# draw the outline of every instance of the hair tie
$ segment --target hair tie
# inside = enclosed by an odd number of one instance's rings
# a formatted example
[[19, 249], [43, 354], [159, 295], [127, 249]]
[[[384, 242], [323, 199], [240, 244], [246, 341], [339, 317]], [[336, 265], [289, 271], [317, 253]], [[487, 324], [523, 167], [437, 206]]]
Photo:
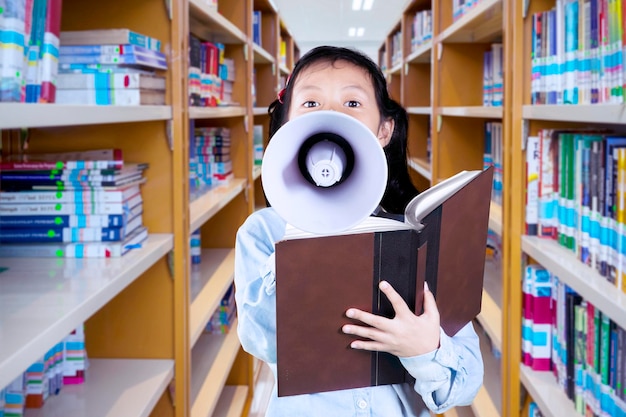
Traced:
[[287, 77], [284, 88], [283, 88], [278, 92], [277, 97], [278, 101], [282, 104], [284, 104], [283, 101], [284, 96], [286, 92], [287, 87], [289, 84], [291, 77], [292, 74], [290, 73]]

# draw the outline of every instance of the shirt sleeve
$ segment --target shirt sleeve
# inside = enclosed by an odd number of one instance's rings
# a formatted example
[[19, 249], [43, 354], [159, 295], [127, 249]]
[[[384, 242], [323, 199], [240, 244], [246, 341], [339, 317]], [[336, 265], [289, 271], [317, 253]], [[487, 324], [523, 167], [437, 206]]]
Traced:
[[268, 363], [276, 363], [276, 349], [275, 264], [274, 259], [275, 243], [284, 236], [286, 224], [276, 213], [272, 208], [266, 208], [251, 214], [237, 232], [235, 247], [235, 295], [237, 308], [238, 324], [237, 331], [243, 349], [252, 355]]
[[438, 414], [457, 406], [470, 405], [483, 383], [484, 367], [478, 337], [471, 321], [452, 337], [448, 336], [441, 328], [440, 346], [437, 350], [423, 355], [399, 359], [408, 372], [416, 379], [414, 387], [415, 391], [421, 395], [425, 403], [431, 411]]

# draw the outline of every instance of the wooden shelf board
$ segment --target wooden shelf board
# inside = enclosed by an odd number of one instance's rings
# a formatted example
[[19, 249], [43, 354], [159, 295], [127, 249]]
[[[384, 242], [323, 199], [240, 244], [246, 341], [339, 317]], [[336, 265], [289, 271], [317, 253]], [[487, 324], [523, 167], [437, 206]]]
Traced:
[[2, 342], [0, 346], [0, 386], [6, 386], [30, 365], [113, 298], [173, 248], [173, 237], [169, 234], [151, 234], [140, 249], [134, 249], [120, 258], [63, 259], [49, 258], [0, 258], [0, 266], [9, 268], [0, 274], [0, 325], [2, 329]]
[[570, 250], [564, 248], [554, 241], [537, 237], [522, 236], [522, 250], [565, 283], [606, 314], [621, 327], [626, 328], [626, 294], [589, 266], [582, 264]]
[[494, 231], [497, 235], [502, 236], [502, 206], [492, 201], [490, 207], [489, 228]]
[[261, 177], [261, 173], [262, 171], [261, 166], [256, 165], [254, 166], [253, 167], [253, 180], [256, 180], [260, 178]]
[[431, 174], [431, 168], [430, 164], [427, 159], [423, 158], [410, 158], [408, 162], [410, 167], [422, 176], [430, 181], [432, 179]]
[[432, 39], [420, 45], [412, 52], [406, 57], [406, 62], [410, 64], [417, 63], [431, 63], [432, 43]]
[[400, 75], [403, 67], [403, 65], [401, 62], [395, 64], [389, 69], [388, 74], [393, 75]]
[[247, 115], [247, 108], [238, 106], [218, 107], [206, 107], [190, 106], [189, 109], [189, 115], [190, 119], [216, 119], [220, 118], [241, 117]]
[[195, 231], [239, 194], [244, 190], [246, 182], [244, 179], [234, 179], [229, 184], [217, 186], [210, 189], [202, 195], [190, 203], [190, 230]]
[[472, 42], [474, 43], [495, 41], [501, 38], [503, 29], [503, 21], [502, 0], [481, 0], [468, 12], [453, 23], [438, 36], [438, 41], [452, 43], [463, 43]]
[[190, 417], [208, 417], [212, 415], [216, 407], [226, 380], [240, 347], [239, 341], [236, 330], [237, 326], [236, 319], [227, 335], [218, 335], [204, 334], [199, 338], [192, 351], [191, 370], [192, 368], [190, 395], [192, 404]]
[[254, 64], [275, 64], [275, 60], [273, 56], [267, 51], [257, 44], [253, 44], [254, 60]]
[[487, 291], [483, 290], [481, 312], [478, 316], [477, 319], [488, 334], [492, 342], [500, 352], [502, 349], [502, 311]]
[[618, 124], [626, 124], [626, 105], [622, 104], [597, 104], [593, 105], [525, 105], [522, 109], [522, 114], [523, 118], [533, 120], [561, 121], [568, 122]]
[[501, 107], [468, 106], [460, 106], [456, 107], [441, 107], [437, 110], [442, 116], [457, 117], [488, 118], [491, 119], [502, 119], [503, 115], [503, 108]]
[[471, 405], [472, 410], [474, 413], [475, 417], [500, 417], [500, 413], [498, 411], [489, 394], [483, 385], [480, 389]]
[[544, 417], [574, 416], [579, 415], [576, 410], [573, 402], [567, 396], [562, 388], [558, 385], [552, 372], [546, 371], [534, 371], [529, 367], [520, 364], [520, 379], [524, 386], [528, 391], [533, 399], [538, 405], [541, 412]]
[[480, 389], [471, 405], [471, 409], [475, 417], [500, 417], [500, 413], [502, 401], [502, 363], [499, 355], [494, 355], [492, 346], [493, 340], [490, 341], [482, 332], [477, 331], [480, 341], [480, 348], [483, 360], [484, 368], [484, 373], [483, 384]]
[[144, 359], [89, 359], [88, 378], [84, 384], [74, 385], [67, 385], [62, 388], [60, 395], [48, 397], [43, 408], [37, 409], [26, 409], [25, 417], [81, 417], [85, 416], [96, 417], [122, 416], [145, 417], [150, 416], [153, 409], [174, 376], [174, 360]]
[[268, 116], [268, 107], [254, 107], [253, 110], [253, 115], [256, 116]]
[[263, 417], [265, 416], [275, 383], [275, 378], [267, 364], [260, 362], [259, 365], [258, 375], [255, 379], [254, 390], [254, 396], [252, 400], [248, 417]]
[[429, 115], [433, 112], [432, 111], [431, 107], [427, 106], [423, 106], [419, 107], [407, 107], [406, 109], [408, 114], [417, 115]]
[[205, 0], [189, 0], [189, 9], [190, 17], [189, 22], [190, 28], [190, 32], [206, 40], [228, 44], [245, 44], [247, 39], [245, 33], [218, 12], [215, 7], [210, 7]]
[[248, 391], [249, 391], [247, 386], [234, 386], [228, 385], [224, 387], [221, 395], [212, 417], [241, 417], [247, 399]]
[[279, 71], [280, 71], [282, 75], [288, 75], [290, 74], [290, 70], [283, 64], [280, 64], [279, 67]]
[[202, 249], [202, 263], [193, 266], [191, 274], [191, 304], [189, 316], [189, 321], [190, 347], [194, 345], [202, 333], [206, 325], [218, 306], [223, 296], [226, 292], [233, 281], [234, 273], [234, 249]]
[[172, 108], [168, 106], [148, 106], [90, 105], [72, 105], [25, 103], [0, 103], [0, 129], [11, 129], [45, 127], [85, 125], [166, 120], [170, 120], [172, 116]]

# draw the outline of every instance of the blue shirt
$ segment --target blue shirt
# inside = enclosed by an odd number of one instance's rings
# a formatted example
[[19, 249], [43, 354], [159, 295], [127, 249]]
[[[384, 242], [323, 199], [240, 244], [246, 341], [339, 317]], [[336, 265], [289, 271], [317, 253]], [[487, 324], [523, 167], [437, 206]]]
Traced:
[[[404, 367], [417, 380], [412, 388], [409, 384], [388, 385], [285, 397], [277, 397], [276, 383], [267, 411], [267, 417], [297, 416], [301, 417], [314, 416], [334, 417], [353, 416], [428, 416], [426, 407], [436, 413], [441, 413], [452, 407], [470, 404], [481, 386], [484, 372], [478, 337], [470, 322], [453, 337], [449, 337], [441, 330], [440, 347], [435, 351], [422, 355], [400, 359]], [[267, 363], [276, 378], [276, 329], [274, 244], [284, 236], [287, 223], [271, 208], [264, 208], [250, 215], [237, 232], [235, 264], [235, 293], [238, 317], [238, 333], [243, 349], [252, 355]]]

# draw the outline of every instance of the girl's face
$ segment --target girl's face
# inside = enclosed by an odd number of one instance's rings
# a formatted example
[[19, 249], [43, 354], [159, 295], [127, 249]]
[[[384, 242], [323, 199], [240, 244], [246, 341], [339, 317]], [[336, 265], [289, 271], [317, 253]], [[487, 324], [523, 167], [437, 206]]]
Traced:
[[338, 61], [334, 63], [322, 62], [314, 64], [302, 70], [297, 78], [293, 87], [288, 119], [291, 120], [299, 116], [313, 111], [326, 110], [338, 111], [356, 118], [367, 126], [377, 137], [382, 147], [388, 144], [393, 132], [394, 124], [393, 119], [380, 120], [380, 114], [373, 85], [367, 71], [347, 61]]

